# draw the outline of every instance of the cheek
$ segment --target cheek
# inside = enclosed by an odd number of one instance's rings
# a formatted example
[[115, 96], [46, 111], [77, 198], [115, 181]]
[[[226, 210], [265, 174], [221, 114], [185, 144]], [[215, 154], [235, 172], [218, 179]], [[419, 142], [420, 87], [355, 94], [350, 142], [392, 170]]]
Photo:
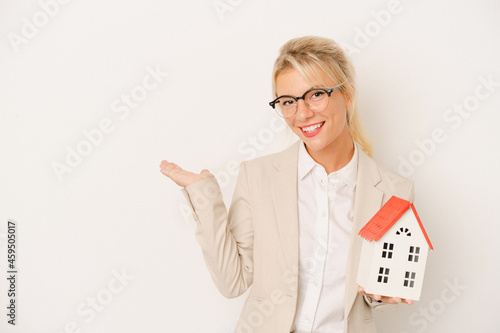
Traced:
[[340, 120], [341, 119], [346, 119], [346, 105], [342, 103], [339, 103], [334, 106], [334, 109], [332, 113], [335, 118]]

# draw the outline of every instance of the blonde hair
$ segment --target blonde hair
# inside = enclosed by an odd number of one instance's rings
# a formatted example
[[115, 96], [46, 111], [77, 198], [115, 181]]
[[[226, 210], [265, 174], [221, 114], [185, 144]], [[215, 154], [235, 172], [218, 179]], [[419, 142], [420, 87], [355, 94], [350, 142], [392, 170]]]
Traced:
[[291, 68], [296, 69], [307, 81], [311, 81], [319, 79], [318, 70], [322, 70], [337, 84], [344, 83], [339, 90], [345, 99], [351, 101], [351, 106], [347, 111], [346, 117], [348, 126], [352, 139], [359, 144], [364, 152], [371, 156], [373, 153], [371, 144], [367, 138], [362, 126], [360, 117], [356, 102], [355, 85], [355, 70], [350, 60], [344, 51], [334, 40], [322, 37], [312, 36], [307, 36], [291, 39], [280, 48], [280, 53], [275, 62], [272, 77], [272, 90], [273, 96], [277, 97], [276, 86], [276, 80], [278, 75], [284, 70]]

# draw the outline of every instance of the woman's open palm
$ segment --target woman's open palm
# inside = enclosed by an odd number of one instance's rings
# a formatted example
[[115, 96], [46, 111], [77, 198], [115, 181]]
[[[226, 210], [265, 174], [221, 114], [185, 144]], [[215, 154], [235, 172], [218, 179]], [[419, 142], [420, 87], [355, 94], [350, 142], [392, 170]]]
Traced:
[[189, 185], [200, 180], [210, 178], [216, 178], [211, 172], [206, 169], [203, 169], [200, 174], [197, 174], [183, 169], [174, 163], [163, 160], [160, 165], [160, 171], [168, 177], [178, 185], [184, 187]]

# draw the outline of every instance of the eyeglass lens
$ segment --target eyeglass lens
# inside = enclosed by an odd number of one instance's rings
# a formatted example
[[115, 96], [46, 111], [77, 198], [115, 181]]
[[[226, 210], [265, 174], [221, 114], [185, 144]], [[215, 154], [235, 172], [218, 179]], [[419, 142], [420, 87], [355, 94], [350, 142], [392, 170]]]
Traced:
[[[323, 90], [311, 90], [304, 96], [304, 100], [305, 104], [311, 111], [318, 112], [323, 111], [326, 107], [328, 103], [328, 94]], [[294, 98], [285, 96], [280, 98], [276, 102], [275, 107], [278, 112], [285, 118], [293, 116], [297, 112], [298, 102]]]

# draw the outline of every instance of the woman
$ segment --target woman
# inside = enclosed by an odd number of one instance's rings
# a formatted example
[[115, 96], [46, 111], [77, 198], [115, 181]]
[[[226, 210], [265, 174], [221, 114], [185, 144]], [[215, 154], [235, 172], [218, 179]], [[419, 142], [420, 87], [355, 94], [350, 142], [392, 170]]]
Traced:
[[191, 205], [198, 224], [196, 236], [202, 248], [205, 261], [217, 287], [223, 295], [230, 298], [239, 296], [252, 286], [237, 325], [236, 332], [376, 332], [371, 308], [384, 309], [403, 302], [412, 304], [411, 300], [367, 294], [356, 283], [357, 272], [362, 241], [357, 235], [360, 229], [393, 194], [413, 202], [413, 183], [377, 165], [371, 158], [371, 148], [363, 134], [355, 101], [354, 68], [342, 49], [333, 40], [317, 37], [302, 37], [291, 40], [282, 46], [273, 71], [273, 94], [275, 98], [270, 104], [300, 139], [282, 152], [242, 162], [231, 206], [227, 214], [218, 184], [213, 175], [205, 169], [199, 174], [186, 171], [173, 163], [161, 161], [161, 172], [183, 187], [182, 192]]

